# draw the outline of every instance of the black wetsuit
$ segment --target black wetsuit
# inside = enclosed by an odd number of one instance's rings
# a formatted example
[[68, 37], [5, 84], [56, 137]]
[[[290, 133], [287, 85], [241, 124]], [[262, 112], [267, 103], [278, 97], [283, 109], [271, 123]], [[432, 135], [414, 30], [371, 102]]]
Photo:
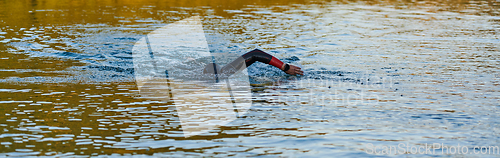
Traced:
[[209, 64], [205, 67], [204, 72], [206, 74], [214, 74], [221, 77], [228, 77], [233, 74], [244, 69], [245, 68], [251, 65], [257, 61], [274, 66], [280, 69], [284, 67], [283, 71], [287, 71], [289, 69], [289, 65], [284, 63], [278, 59], [269, 54], [262, 51], [258, 49], [255, 49], [239, 57], [235, 60], [221, 68], [218, 65], [214, 63]]

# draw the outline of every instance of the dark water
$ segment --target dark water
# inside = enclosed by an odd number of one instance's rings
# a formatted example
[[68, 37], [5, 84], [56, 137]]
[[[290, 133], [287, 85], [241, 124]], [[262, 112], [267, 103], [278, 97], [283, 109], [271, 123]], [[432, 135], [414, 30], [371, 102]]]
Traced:
[[[500, 75], [499, 71], [500, 59], [499, 39], [500, 25], [499, 1], [454, 1], [450, 2], [416, 1], [220, 1], [158, 1], [154, 0], [134, 1], [16, 1], [0, 0], [0, 156], [103, 156], [107, 155], [118, 156], [140, 155], [149, 156], [279, 156], [295, 157], [328, 156], [367, 156], [365, 144], [384, 145], [442, 143], [450, 145], [485, 146], [500, 146]], [[252, 87], [253, 103], [249, 113], [227, 125], [205, 134], [187, 138], [183, 137], [173, 104], [148, 100], [140, 97], [135, 81], [131, 49], [136, 42], [150, 32], [168, 24], [195, 15], [200, 15], [211, 52], [240, 54], [258, 47], [285, 61], [302, 67], [307, 73], [301, 77], [292, 77], [264, 64], [254, 64], [248, 70]], [[401, 155], [406, 156], [432, 156], [428, 155]]]

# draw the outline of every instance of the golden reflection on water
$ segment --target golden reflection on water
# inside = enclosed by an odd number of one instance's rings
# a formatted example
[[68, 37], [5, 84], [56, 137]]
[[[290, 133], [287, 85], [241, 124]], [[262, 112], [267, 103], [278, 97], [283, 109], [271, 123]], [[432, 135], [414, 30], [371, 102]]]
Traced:
[[[179, 17], [186, 13], [192, 14], [195, 13], [201, 14], [203, 10], [212, 9], [214, 14], [219, 16], [226, 17], [233, 16], [224, 10], [237, 10], [251, 6], [267, 7], [272, 6], [314, 4], [321, 4], [329, 1], [282, 0], [268, 1], [212, 0], [176, 1], [154, 0], [124, 0], [120, 1], [110, 0], [91, 1], [83, 0], [41, 0], [37, 1], [25, 0], [14, 1], [4, 0], [0, 2], [0, 16], [2, 20], [0, 26], [9, 26], [12, 28], [18, 28], [36, 26], [81, 24], [92, 23], [121, 24], [124, 19], [128, 20], [133, 19], [137, 20], [146, 18], [161, 19], [167, 21], [173, 21], [171, 16]], [[427, 8], [429, 12], [446, 11], [458, 12], [477, 15], [486, 14], [496, 16], [500, 15], [499, 11], [500, 3], [494, 0], [480, 1], [458, 0], [450, 1], [446, 0], [434, 1], [410, 1], [388, 0], [383, 1], [375, 0], [363, 0], [359, 1], [343, 0], [339, 0], [334, 2], [345, 3], [360, 2], [371, 5], [388, 5], [393, 6], [398, 9], [406, 9]]]
[[[203, 134], [187, 138], [183, 136], [175, 110], [175, 106], [170, 103], [153, 101], [137, 98], [140, 96], [134, 82], [130, 83], [117, 83], [95, 85], [77, 84], [47, 84], [43, 85], [37, 84], [20, 84], [14, 89], [2, 89], [2, 99], [0, 103], [2, 110], [0, 131], [4, 134], [11, 133], [15, 135], [4, 135], [0, 137], [1, 142], [13, 142], [13, 144], [0, 146], [1, 152], [12, 152], [33, 145], [30, 149], [36, 152], [40, 151], [40, 156], [55, 150], [59, 153], [73, 152], [88, 155], [95, 153], [105, 154], [114, 153], [132, 153], [141, 154], [159, 152], [177, 151], [193, 152], [193, 150], [178, 148], [171, 148], [167, 145], [157, 149], [152, 149], [148, 146], [138, 147], [130, 147], [126, 149], [110, 148], [120, 142], [137, 142], [172, 139], [177, 140], [208, 140], [224, 138], [235, 138], [249, 134], [230, 134], [222, 131], [237, 130], [241, 127], [223, 127], [219, 132]], [[7, 83], [2, 83], [2, 87], [10, 87]], [[8, 101], [14, 97], [16, 101]], [[136, 133], [143, 133], [136, 136]]]
[[[318, 152], [360, 152], [359, 144], [368, 141], [414, 140], [418, 141], [439, 140], [477, 139], [474, 135], [465, 135], [471, 130], [477, 130], [475, 123], [486, 124], [479, 133], [485, 135], [497, 132], [497, 114], [499, 77], [487, 76], [498, 72], [499, 47], [495, 43], [498, 39], [499, 19], [499, 2], [494, 0], [482, 1], [398, 1], [394, 0], [378, 1], [313, 1], [291, 0], [265, 1], [212, 1], [104, 0], [98, 1], [72, 0], [60, 1], [56, 0], [24, 1], [0, 0], [0, 40], [9, 39], [0, 43], [0, 79], [6, 79], [0, 85], [0, 152], [14, 155], [59, 155], [67, 153], [80, 155], [145, 154], [185, 152], [191, 154], [232, 155], [236, 153], [255, 152], [251, 156], [280, 154], [284, 153], [303, 154]], [[352, 90], [353, 85], [338, 86], [340, 94], [358, 97], [363, 91], [373, 95], [355, 100], [381, 103], [358, 106], [347, 104], [331, 104], [348, 100], [344, 98], [326, 96], [326, 102], [319, 103], [331, 90], [330, 86], [317, 81], [301, 87], [287, 87], [287, 82], [280, 84], [265, 83], [253, 84], [254, 104], [250, 116], [242, 118], [243, 125], [230, 125], [204, 135], [184, 138], [172, 103], [158, 102], [138, 97], [139, 93], [135, 82], [94, 82], [91, 77], [77, 80], [61, 81], [56, 79], [49, 83], [38, 81], [38, 77], [78, 78], [79, 73], [90, 73], [77, 68], [89, 65], [76, 57], [63, 59], [47, 55], [31, 56], [30, 51], [43, 52], [47, 48], [79, 54], [90, 54], [85, 50], [64, 40], [82, 38], [86, 30], [97, 29], [93, 33], [101, 33], [106, 27], [125, 28], [138, 30], [121, 30], [116, 32], [144, 34], [150, 30], [139, 29], [155, 23], [165, 24], [197, 14], [214, 17], [203, 22], [212, 30], [218, 27], [226, 33], [236, 35], [234, 41], [244, 43], [256, 43], [270, 49], [304, 50], [294, 54], [302, 59], [298, 63], [312, 69], [321, 66], [339, 68], [352, 68], [347, 72], [340, 71], [332, 74], [341, 79], [350, 79], [358, 71], [371, 71], [369, 75], [393, 75], [394, 80], [388, 88], [362, 86]], [[45, 45], [22, 50], [14, 44], [34, 35], [31, 42]], [[315, 150], [316, 146], [337, 148], [344, 145], [348, 148]], [[16, 81], [33, 76], [33, 82]], [[297, 98], [303, 94], [310, 94], [314, 97]], [[220, 151], [235, 146], [243, 148]], [[244, 12], [255, 15], [236, 16]], [[107, 24], [100, 28], [91, 24]], [[314, 77], [328, 75], [317, 72]], [[312, 139], [313, 145], [302, 139]], [[428, 118], [425, 120], [411, 120], [414, 118]], [[281, 59], [288, 56], [278, 53]], [[285, 101], [275, 100], [281, 96]], [[102, 48], [110, 45], [95, 45]], [[478, 143], [492, 143], [486, 140]], [[422, 26], [414, 29], [411, 25]], [[224, 19], [237, 19], [228, 22]], [[53, 39], [57, 42], [45, 42]]]

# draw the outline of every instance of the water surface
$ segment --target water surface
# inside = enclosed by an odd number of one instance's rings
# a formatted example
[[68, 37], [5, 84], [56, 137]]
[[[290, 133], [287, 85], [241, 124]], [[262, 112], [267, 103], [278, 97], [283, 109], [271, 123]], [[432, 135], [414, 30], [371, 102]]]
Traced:
[[[365, 144], [384, 145], [442, 143], [450, 145], [497, 146], [500, 142], [500, 97], [499, 1], [410, 2], [388, 1], [303, 1], [296, 0], [268, 2], [220, 1], [171, 2], [154, 0], [134, 1], [63, 1], [43, 0], [27, 2], [0, 0], [0, 156], [67, 156], [71, 155], [116, 156], [140, 155], [157, 156], [285, 156], [300, 157], [323, 156], [367, 156]], [[135, 82], [131, 50], [135, 42], [150, 32], [164, 25], [199, 14], [212, 53], [228, 53], [241, 54], [258, 47], [285, 61], [302, 67], [307, 73], [301, 77], [293, 77], [265, 64], [254, 64], [248, 70], [252, 87], [252, 107], [246, 115], [227, 125], [202, 135], [187, 138], [183, 137], [174, 104], [141, 98]]]

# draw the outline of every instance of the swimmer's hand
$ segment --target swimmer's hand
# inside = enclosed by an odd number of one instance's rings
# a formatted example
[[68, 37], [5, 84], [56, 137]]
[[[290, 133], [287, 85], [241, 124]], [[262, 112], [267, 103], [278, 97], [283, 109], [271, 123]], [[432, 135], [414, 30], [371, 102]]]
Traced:
[[[300, 67], [295, 66], [290, 64], [288, 64], [290, 68], [286, 71], [284, 72], [290, 75], [303, 75], [303, 72]], [[281, 69], [283, 70], [285, 69], [285, 65], [286, 65], [285, 63]]]

